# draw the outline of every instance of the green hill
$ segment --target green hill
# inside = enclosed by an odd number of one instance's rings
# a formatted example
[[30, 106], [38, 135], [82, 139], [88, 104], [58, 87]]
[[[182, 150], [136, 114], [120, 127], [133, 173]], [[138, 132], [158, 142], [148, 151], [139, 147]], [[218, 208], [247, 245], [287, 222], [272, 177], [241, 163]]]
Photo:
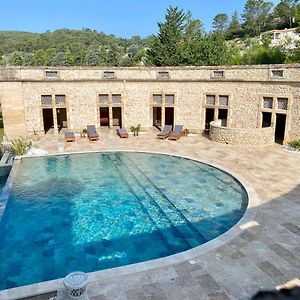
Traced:
[[41, 34], [15, 31], [0, 31], [0, 54], [2, 58], [0, 61], [0, 65], [35, 65], [39, 66], [56, 65], [64, 65], [68, 66], [77, 65], [84, 65], [95, 66], [99, 65], [128, 66], [139, 65], [142, 56], [146, 54], [144, 50], [149, 44], [150, 38], [143, 39], [138, 36], [133, 37], [130, 39], [125, 39], [119, 38], [113, 35], [107, 35], [103, 33], [88, 29], [76, 30], [62, 29], [51, 32], [49, 31]]

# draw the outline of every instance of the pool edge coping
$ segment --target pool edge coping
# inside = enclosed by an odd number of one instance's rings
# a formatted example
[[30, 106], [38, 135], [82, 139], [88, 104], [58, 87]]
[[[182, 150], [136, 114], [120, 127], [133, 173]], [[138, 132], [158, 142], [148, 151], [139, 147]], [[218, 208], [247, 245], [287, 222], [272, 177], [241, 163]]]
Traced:
[[[248, 196], [248, 204], [245, 213], [239, 221], [227, 231], [221, 235], [209, 241], [204, 244], [182, 252], [165, 257], [123, 266], [92, 272], [88, 272], [89, 283], [119, 277], [136, 273], [143, 272], [157, 268], [169, 266], [186, 261], [193, 263], [194, 258], [224, 245], [244, 231], [241, 226], [248, 223], [254, 219], [256, 215], [259, 202], [258, 196], [255, 190], [242, 175], [238, 174], [234, 171], [217, 163], [211, 162], [205, 159], [196, 158], [192, 156], [172, 154], [165, 152], [138, 150], [120, 150], [101, 150], [89, 151], [67, 152], [51, 154], [35, 155], [29, 155], [17, 157], [9, 176], [7, 184], [7, 199], [8, 201], [9, 192], [12, 186], [13, 180], [20, 162], [24, 158], [44, 157], [53, 156], [93, 153], [114, 152], [134, 152], [160, 154], [193, 160], [219, 169], [234, 177], [244, 188]], [[25, 298], [48, 293], [59, 290], [63, 287], [63, 278], [48, 281], [2, 290], [0, 290], [0, 296], [2, 300], [7, 300]]]

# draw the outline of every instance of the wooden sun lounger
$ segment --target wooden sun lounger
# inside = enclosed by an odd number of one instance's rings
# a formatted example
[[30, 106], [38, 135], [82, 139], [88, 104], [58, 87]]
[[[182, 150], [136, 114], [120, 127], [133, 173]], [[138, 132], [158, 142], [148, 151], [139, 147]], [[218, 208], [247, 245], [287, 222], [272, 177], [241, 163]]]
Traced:
[[75, 136], [73, 132], [65, 132], [64, 135], [64, 140], [67, 142], [71, 142], [75, 141]]
[[99, 137], [98, 133], [97, 133], [94, 125], [87, 125], [87, 135], [90, 141], [100, 140], [99, 139]]
[[120, 138], [128, 138], [128, 132], [124, 129], [117, 129], [117, 134], [118, 134]]
[[176, 125], [173, 132], [170, 135], [168, 139], [171, 140], [178, 140], [183, 134], [182, 135], [183, 125]]
[[172, 130], [172, 125], [166, 125], [163, 130], [159, 133], [157, 134], [157, 138], [160, 139], [165, 139], [165, 138], [169, 137], [170, 134]]

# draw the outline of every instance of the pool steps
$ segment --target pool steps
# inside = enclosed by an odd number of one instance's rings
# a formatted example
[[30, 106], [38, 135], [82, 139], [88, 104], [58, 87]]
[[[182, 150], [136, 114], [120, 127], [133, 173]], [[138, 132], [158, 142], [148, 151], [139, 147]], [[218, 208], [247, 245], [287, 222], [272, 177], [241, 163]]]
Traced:
[[[173, 203], [140, 169], [131, 159], [127, 158], [125, 162], [122, 163], [117, 153], [115, 158], [121, 163], [117, 165], [120, 169], [120, 174], [122, 174], [122, 168], [126, 168], [126, 171], [133, 175], [126, 178], [128, 185], [135, 186], [135, 189], [139, 188], [141, 190], [135, 190], [134, 193], [142, 206], [147, 207], [147, 212], [154, 215], [150, 218], [155, 220], [156, 226], [158, 228], [164, 229], [161, 231], [168, 243], [174, 244], [174, 240], [177, 239], [179, 244], [185, 243], [188, 248], [186, 249], [192, 248], [200, 244], [199, 242], [189, 238], [188, 233], [193, 231], [204, 244], [206, 240], [203, 236]], [[168, 211], [171, 210], [176, 214], [176, 224], [166, 215], [165, 211]], [[172, 236], [169, 236], [165, 229], [167, 224], [170, 229], [171, 227]], [[162, 227], [160, 223], [165, 223]]]

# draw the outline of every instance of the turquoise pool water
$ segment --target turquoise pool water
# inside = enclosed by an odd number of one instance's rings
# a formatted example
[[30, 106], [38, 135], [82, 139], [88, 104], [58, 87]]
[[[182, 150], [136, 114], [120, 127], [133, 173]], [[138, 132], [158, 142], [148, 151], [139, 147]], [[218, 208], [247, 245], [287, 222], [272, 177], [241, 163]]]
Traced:
[[89, 272], [145, 261], [174, 254], [202, 244], [222, 234], [234, 225], [242, 216], [246, 210], [248, 199], [245, 190], [233, 177], [218, 169], [192, 160], [172, 156], [144, 153], [113, 152], [109, 153], [95, 153], [23, 159], [20, 163], [0, 226], [0, 290], [63, 277], [74, 270]]

